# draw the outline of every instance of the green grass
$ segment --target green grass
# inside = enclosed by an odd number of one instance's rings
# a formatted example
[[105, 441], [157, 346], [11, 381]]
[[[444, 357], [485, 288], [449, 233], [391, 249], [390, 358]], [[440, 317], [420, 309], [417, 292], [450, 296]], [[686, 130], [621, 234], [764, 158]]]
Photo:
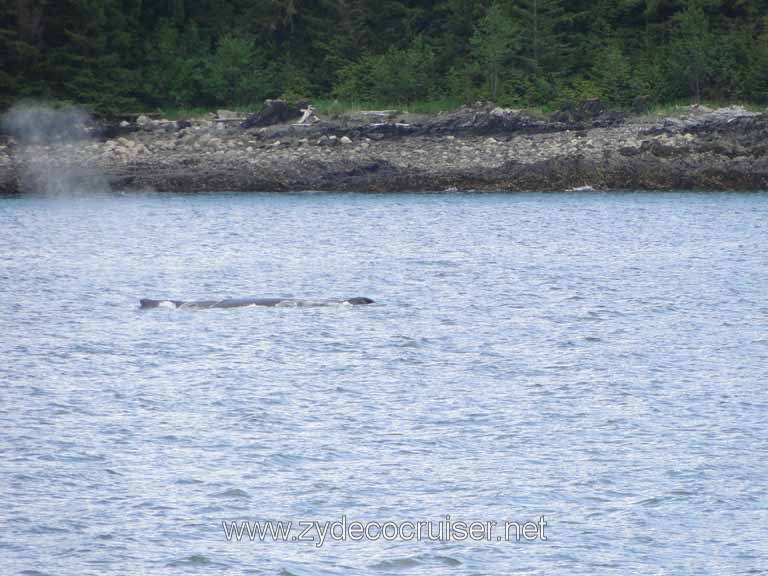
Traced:
[[[461, 103], [455, 100], [434, 100], [409, 103], [395, 103], [364, 101], [343, 101], [332, 99], [312, 99], [311, 102], [320, 117], [331, 117], [368, 111], [375, 111], [392, 110], [398, 113], [432, 114], [444, 111], [450, 111], [459, 107]], [[216, 112], [216, 108], [191, 107], [165, 107], [157, 110], [163, 119], [173, 120], [195, 118], [201, 118]], [[260, 103], [252, 106], [234, 106], [218, 107], [240, 112], [245, 116], [260, 109]]]
[[157, 109], [157, 111], [163, 119], [172, 120], [187, 119], [202, 118], [211, 113], [215, 114], [218, 109], [224, 109], [237, 112], [242, 116], [246, 116], [261, 108], [261, 104], [255, 104], [252, 106], [220, 106], [215, 108], [195, 107], [165, 107]]
[[157, 110], [162, 118], [169, 120], [174, 120], [205, 117], [210, 111], [208, 108], [162, 108]]
[[417, 102], [409, 106], [408, 111], [413, 113], [426, 114], [430, 114], [455, 110], [463, 104], [457, 100], [445, 99], [443, 100], [437, 100]]
[[[368, 111], [375, 111], [392, 110], [398, 113], [406, 113], [429, 114], [453, 110], [459, 107], [461, 103], [455, 100], [434, 100], [409, 103], [395, 103], [364, 101], [343, 101], [332, 99], [312, 99], [311, 102], [320, 117], [331, 117]], [[170, 120], [201, 118], [216, 112], [216, 108], [191, 107], [165, 107], [157, 110], [163, 118]], [[245, 115], [256, 111], [261, 107], [259, 103], [252, 106], [233, 106], [219, 107], [239, 112]]]
[[458, 101], [449, 99], [422, 101], [410, 103], [399, 103], [368, 101], [350, 101], [331, 99], [316, 99], [311, 102], [320, 116], [333, 116], [358, 113], [364, 111], [376, 111], [391, 110], [400, 113], [432, 114], [444, 111], [450, 111], [456, 109], [462, 104]]
[[[366, 111], [380, 111], [389, 110], [399, 114], [407, 113], [416, 114], [434, 114], [459, 108], [463, 104], [458, 100], [448, 99], [432, 100], [409, 103], [394, 103], [388, 102], [327, 99], [310, 99], [320, 117], [329, 118], [342, 115], [354, 114]], [[691, 100], [682, 100], [674, 102], [653, 105], [649, 111], [640, 117], [651, 119], [664, 116], [669, 117], [682, 116], [690, 113], [690, 108], [695, 102]], [[205, 117], [211, 112], [216, 113], [216, 108], [186, 107], [169, 107], [156, 110], [162, 118], [173, 120]], [[766, 107], [755, 103], [734, 101], [702, 101], [701, 105], [713, 109], [739, 105], [752, 112], [766, 112]], [[545, 118], [557, 110], [557, 106], [549, 105], [521, 108], [522, 112], [534, 117]], [[238, 112], [245, 116], [260, 109], [261, 105], [255, 102], [253, 106], [234, 106], [220, 107]]]

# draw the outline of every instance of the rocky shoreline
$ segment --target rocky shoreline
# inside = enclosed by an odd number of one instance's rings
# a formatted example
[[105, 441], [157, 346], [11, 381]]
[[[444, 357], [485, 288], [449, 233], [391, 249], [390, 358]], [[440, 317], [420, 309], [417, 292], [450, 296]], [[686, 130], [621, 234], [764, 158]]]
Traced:
[[768, 115], [751, 113], [737, 106], [718, 110], [694, 107], [673, 118], [625, 117], [602, 113], [585, 119], [576, 117], [539, 119], [511, 110], [485, 106], [431, 116], [404, 116], [383, 112], [355, 115], [303, 125], [285, 124], [244, 129], [236, 122], [212, 119], [178, 122], [143, 120], [137, 124], [123, 123], [119, 134], [90, 140], [27, 143], [10, 137], [0, 141], [0, 193], [13, 194], [57, 189], [63, 182], [69, 185], [111, 186], [113, 190], [152, 190], [160, 192], [275, 191], [362, 191], [371, 192], [464, 190], [503, 191], [542, 190], [558, 191], [578, 188], [652, 190], [681, 189], [738, 190], [768, 190]]

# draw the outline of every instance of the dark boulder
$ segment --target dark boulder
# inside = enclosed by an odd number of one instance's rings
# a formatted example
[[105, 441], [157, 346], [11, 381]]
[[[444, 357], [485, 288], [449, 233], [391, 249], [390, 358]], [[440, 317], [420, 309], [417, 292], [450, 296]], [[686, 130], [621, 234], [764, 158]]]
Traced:
[[645, 114], [650, 110], [651, 98], [649, 95], [639, 95], [634, 98], [632, 102], [632, 109], [633, 113], [638, 114]]
[[111, 120], [105, 120], [97, 124], [97, 126], [93, 132], [93, 136], [101, 140], [116, 139], [114, 138], [122, 137], [140, 130], [139, 126], [135, 124], [131, 124], [124, 121], [118, 122]]
[[636, 147], [629, 146], [625, 146], [618, 149], [619, 154], [626, 157], [639, 155], [641, 152], [640, 148]]
[[[425, 136], [430, 135], [468, 135], [487, 136], [494, 135], [531, 134], [556, 131], [563, 129], [561, 125], [532, 117], [515, 110], [497, 107], [490, 109], [462, 108], [455, 111], [443, 114], [414, 125], [409, 129], [413, 134]], [[404, 129], [400, 128], [401, 134]]]
[[566, 124], [610, 125], [615, 123], [619, 123], [622, 119], [621, 115], [614, 112], [609, 112], [605, 103], [598, 99], [590, 99], [579, 103], [569, 102], [564, 103], [561, 108], [550, 117], [550, 121]]
[[647, 152], [659, 158], [671, 158], [686, 155], [689, 151], [687, 147], [681, 147], [665, 144], [663, 142], [656, 140], [649, 140], [642, 143], [640, 148], [641, 152]]
[[292, 105], [283, 100], [270, 100], [266, 100], [262, 109], [258, 112], [249, 116], [240, 126], [244, 129], [256, 127], [262, 127], [275, 125], [302, 118], [302, 110], [308, 106], [308, 102], [302, 102]]
[[579, 110], [582, 115], [588, 119], [594, 118], [602, 114], [606, 111], [606, 107], [605, 103], [598, 99], [589, 99], [582, 103]]

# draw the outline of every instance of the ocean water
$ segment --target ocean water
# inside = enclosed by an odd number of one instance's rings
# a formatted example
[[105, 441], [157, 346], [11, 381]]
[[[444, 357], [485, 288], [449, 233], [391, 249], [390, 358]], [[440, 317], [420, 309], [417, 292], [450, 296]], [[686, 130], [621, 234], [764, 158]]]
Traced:
[[[0, 199], [0, 575], [273, 574], [277, 575], [496, 574], [552, 575], [768, 574], [768, 194], [659, 193], [336, 195], [331, 194], [155, 195]], [[420, 522], [448, 520], [464, 522], [547, 521], [542, 540], [400, 539], [293, 541], [228, 540], [221, 522]], [[372, 297], [376, 305], [311, 308], [140, 311], [139, 298], [205, 299], [243, 296], [327, 298]]]

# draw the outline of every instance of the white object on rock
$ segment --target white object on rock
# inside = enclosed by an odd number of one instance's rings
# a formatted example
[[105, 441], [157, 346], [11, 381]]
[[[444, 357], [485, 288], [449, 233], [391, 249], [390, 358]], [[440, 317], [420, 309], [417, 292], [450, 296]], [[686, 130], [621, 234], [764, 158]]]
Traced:
[[319, 120], [315, 114], [315, 110], [312, 105], [308, 105], [306, 109], [302, 109], [301, 111], [303, 114], [301, 118], [297, 124], [310, 124], [318, 122]]
[[514, 109], [508, 108], [497, 107], [492, 110], [491, 110], [490, 114], [493, 116], [497, 116], [501, 117], [512, 114]]

